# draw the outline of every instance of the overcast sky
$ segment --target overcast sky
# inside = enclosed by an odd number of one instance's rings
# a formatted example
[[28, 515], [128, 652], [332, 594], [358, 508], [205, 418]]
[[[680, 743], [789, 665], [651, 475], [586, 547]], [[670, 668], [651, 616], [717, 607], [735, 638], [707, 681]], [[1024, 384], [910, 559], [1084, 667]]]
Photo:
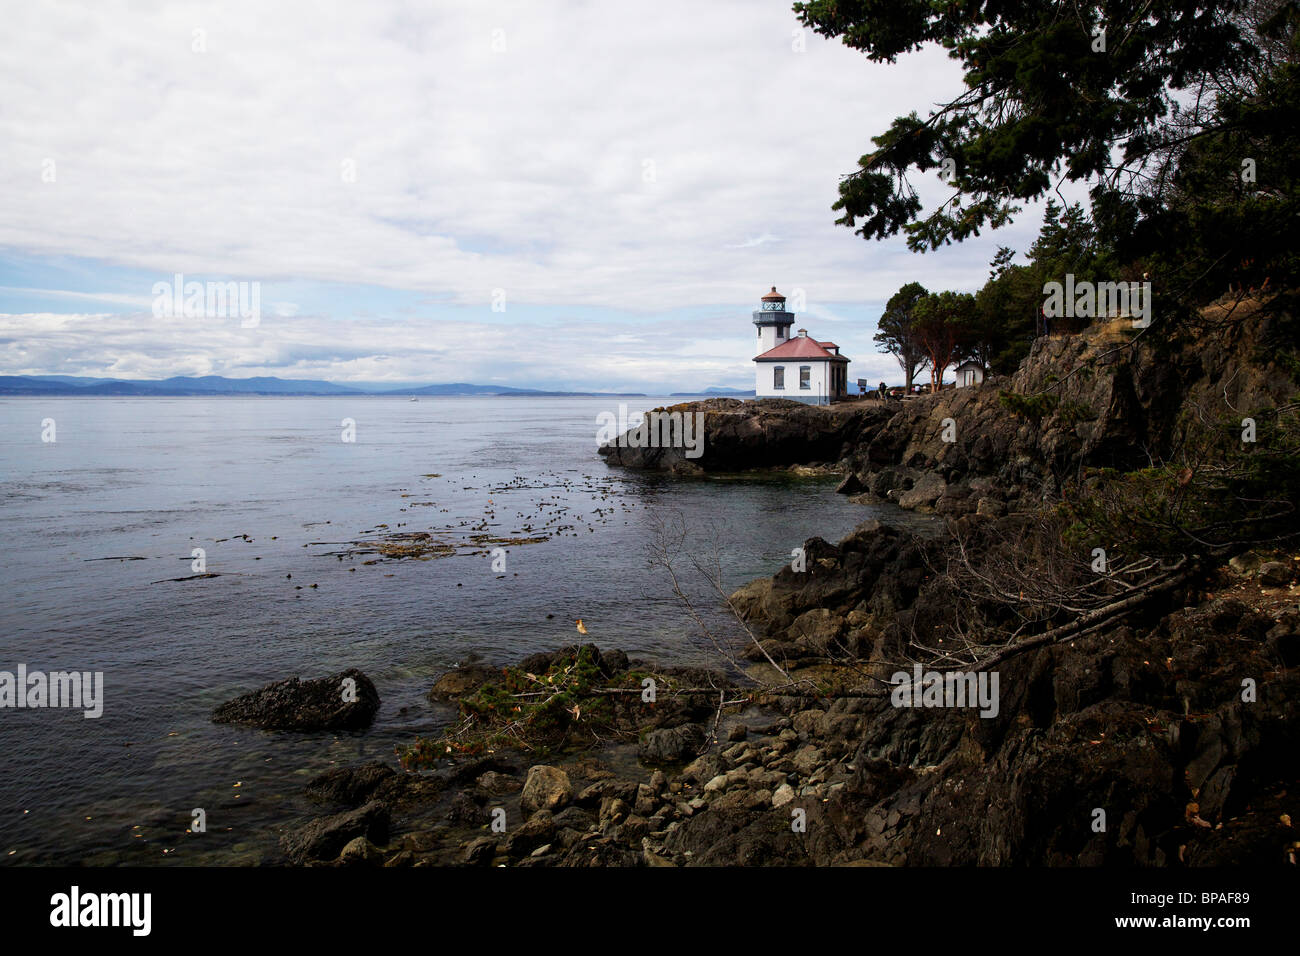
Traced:
[[[152, 378], [181, 374], [259, 375], [400, 384], [463, 381], [557, 388], [660, 392], [717, 385], [753, 387], [751, 312], [770, 285], [807, 298], [797, 325], [842, 345], [853, 378], [897, 379], [897, 366], [870, 342], [883, 302], [906, 281], [973, 292], [999, 243], [1026, 250], [1041, 217], [1033, 208], [1012, 228], [927, 256], [910, 255], [901, 240], [870, 244], [834, 223], [837, 183], [896, 114], [927, 110], [960, 91], [960, 71], [938, 50], [925, 51], [885, 67], [800, 28], [788, 1], [448, 3], [304, 3], [24, 3], [7, 8], [0, 74], [0, 373]], [[253, 328], [227, 316], [155, 316], [153, 288], [178, 273], [188, 280], [260, 282], [261, 321]], [[944, 194], [937, 177], [918, 184], [932, 198]]]

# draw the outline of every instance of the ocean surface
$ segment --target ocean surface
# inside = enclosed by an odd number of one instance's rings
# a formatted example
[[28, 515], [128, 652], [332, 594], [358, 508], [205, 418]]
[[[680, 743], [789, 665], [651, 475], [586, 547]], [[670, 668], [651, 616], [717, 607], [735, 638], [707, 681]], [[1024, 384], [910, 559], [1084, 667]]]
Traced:
[[[681, 522], [693, 551], [719, 557], [728, 589], [776, 571], [809, 535], [835, 540], [877, 512], [833, 493], [835, 481], [752, 478], [677, 480], [608, 468], [596, 453], [597, 415], [621, 401], [601, 398], [65, 398], [0, 399], [0, 669], [103, 671], [103, 715], [95, 720], [69, 709], [0, 709], [0, 863], [118, 865], [279, 862], [275, 827], [312, 813], [301, 794], [304, 783], [333, 765], [394, 758], [394, 748], [448, 723], [452, 712], [424, 698], [439, 674], [472, 656], [505, 665], [533, 652], [585, 640], [667, 664], [722, 665], [708, 640], [697, 633], [647, 551], [657, 520]], [[320, 677], [354, 665], [374, 680], [383, 702], [373, 726], [360, 734], [283, 734], [210, 723], [212, 708], [234, 696], [287, 676]], [[446, 557], [386, 557], [375, 548], [424, 532], [453, 551]], [[206, 810], [208, 833], [186, 834], [193, 807]], [[631, 413], [671, 402], [667, 398], [626, 399]], [[473, 536], [545, 539], [525, 544], [484, 544]], [[505, 569], [493, 569], [492, 547], [505, 547]], [[196, 577], [194, 549], [203, 549], [206, 577]], [[355, 422], [355, 441], [344, 441], [345, 419]]]

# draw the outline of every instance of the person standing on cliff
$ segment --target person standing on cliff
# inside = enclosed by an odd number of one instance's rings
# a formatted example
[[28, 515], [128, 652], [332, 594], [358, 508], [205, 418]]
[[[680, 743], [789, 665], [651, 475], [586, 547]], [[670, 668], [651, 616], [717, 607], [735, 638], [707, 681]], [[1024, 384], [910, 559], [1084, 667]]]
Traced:
[[882, 381], [879, 383], [878, 396], [880, 401], [887, 401], [888, 396], [886, 383]]

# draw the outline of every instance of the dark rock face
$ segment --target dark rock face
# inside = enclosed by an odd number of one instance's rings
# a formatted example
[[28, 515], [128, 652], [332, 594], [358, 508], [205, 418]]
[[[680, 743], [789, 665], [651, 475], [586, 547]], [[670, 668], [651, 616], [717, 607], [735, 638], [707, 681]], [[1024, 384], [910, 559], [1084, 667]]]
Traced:
[[357, 809], [311, 821], [295, 832], [282, 837], [281, 844], [289, 858], [295, 862], [335, 860], [347, 844], [360, 836], [379, 844], [387, 842], [389, 822], [389, 810], [383, 803], [373, 801]]
[[[1123, 624], [1001, 663], [999, 714], [983, 719], [972, 710], [895, 708], [889, 698], [839, 699], [827, 710], [793, 712], [787, 747], [815, 743], [822, 756], [801, 766], [802, 748], [768, 766], [804, 777], [807, 767], [846, 765], [841, 786], [826, 795], [820, 832], [814, 833], [811, 805], [807, 836], [795, 844], [775, 830], [771, 810], [713, 805], [693, 817], [666, 846], [693, 850], [692, 861], [736, 864], [750, 859], [797, 864], [811, 854], [820, 862], [872, 861], [898, 865], [1206, 865], [1254, 861], [1283, 866], [1294, 838], [1279, 813], [1261, 811], [1300, 783], [1300, 727], [1296, 720], [1300, 673], [1279, 666], [1293, 653], [1298, 616], [1292, 606], [1266, 614], [1237, 599], [1220, 597], [1130, 626]], [[908, 556], [910, 544], [895, 530], [869, 523], [835, 546], [811, 540], [806, 573], [783, 572], [742, 589], [733, 599], [788, 660], [816, 656], [827, 636], [895, 661], [904, 650], [907, 621], [925, 621], [927, 595], [910, 574], [925, 565]], [[725, 760], [703, 771], [728, 773]], [[1256, 687], [1253, 699], [1242, 693], [1247, 679]], [[705, 821], [724, 808], [732, 819]]]
[[[1180, 413], [1194, 405], [1212, 417], [1241, 409], [1271, 408], [1285, 401], [1291, 388], [1286, 375], [1259, 361], [1260, 346], [1272, 333], [1274, 318], [1263, 314], [1236, 332], [1207, 333], [1156, 354], [1145, 348], [1128, 349], [1114, 330], [1094, 327], [1079, 334], [1037, 339], [1029, 356], [1012, 377], [905, 401], [889, 419], [863, 427], [842, 465], [849, 474], [842, 491], [892, 500], [906, 508], [945, 514], [999, 513], [1007, 507], [1030, 506], [1053, 493], [1082, 466], [1127, 469], [1148, 465], [1147, 452], [1158, 455], [1170, 447]], [[1003, 389], [1026, 397], [1050, 389], [1054, 402], [1039, 419], [1011, 411], [998, 396]]]
[[865, 428], [875, 428], [893, 413], [879, 402], [858, 402], [819, 407], [784, 399], [745, 401], [734, 399], [710, 399], [673, 406], [658, 411], [704, 414], [704, 437], [701, 456], [687, 459], [685, 448], [635, 448], [615, 443], [603, 445], [598, 451], [610, 465], [687, 474], [707, 472], [728, 472], [799, 465], [832, 464], [841, 460]]
[[[1222, 617], [1241, 609], [1212, 605], [1170, 615], [1153, 626], [1096, 634], [1007, 661], [1001, 668], [1002, 708], [997, 718], [983, 719], [969, 711], [896, 709], [887, 698], [839, 699], [826, 710], [795, 711], [788, 727], [752, 748], [747, 743], [707, 755], [679, 778], [690, 782], [711, 775], [695, 811], [678, 818], [646, 853], [678, 865], [805, 865], [809, 864], [1129, 866], [1286, 865], [1295, 842], [1286, 797], [1300, 778], [1300, 732], [1295, 721], [1300, 675], [1269, 668], [1259, 615], [1244, 608], [1245, 631], [1222, 631]], [[1240, 674], [1259, 674], [1259, 698], [1242, 701]], [[1187, 667], [1208, 651], [1204, 670], [1190, 678]]]
[[768, 865], [813, 865], [813, 861], [804, 848], [801, 836], [791, 829], [789, 813], [772, 812], [755, 814], [739, 810], [709, 812], [692, 818], [669, 837], [665, 849], [672, 853], [689, 854], [691, 865], [733, 865], [745, 866]]
[[[806, 658], [832, 655], [869, 657], [884, 628], [898, 623], [912, 607], [923, 583], [931, 573], [925, 557], [933, 545], [904, 531], [869, 520], [834, 546], [818, 537], [804, 542], [805, 570], [797, 573], [788, 565], [771, 578], [754, 580], [731, 595], [732, 603], [763, 638], [763, 648], [777, 661], [796, 661]], [[752, 645], [743, 652], [748, 661], [765, 661], [764, 653]]]
[[[945, 733], [921, 735], [888, 718], [869, 732], [857, 758], [886, 759], [892, 767], [930, 766], [935, 770], [879, 800], [894, 781], [860, 793], [874, 803], [865, 816], [883, 824], [868, 845], [884, 859], [922, 865], [1174, 865], [1231, 858], [1214, 827], [1247, 826], [1257, 836], [1265, 823], [1238, 821], [1278, 788], [1288, 789], [1300, 775], [1294, 702], [1300, 681], [1293, 673], [1265, 673], [1262, 642], [1216, 633], [1208, 615], [1173, 615], [1154, 631], [1092, 636], [1015, 661], [1002, 675], [1004, 720], [982, 721], [950, 712], [932, 712], [932, 723], [948, 726]], [[1195, 678], [1186, 677], [1187, 654], [1197, 646], [1212, 649], [1216, 661]], [[1285, 828], [1276, 815], [1271, 822], [1272, 866], [1285, 864]], [[1254, 703], [1241, 700], [1241, 675], [1261, 674], [1260, 696]], [[865, 776], [868, 784], [880, 771], [878, 762]], [[1105, 830], [1093, 825], [1103, 811]]]
[[368, 727], [379, 707], [380, 698], [372, 682], [360, 671], [353, 668], [328, 677], [305, 681], [293, 678], [273, 683], [223, 704], [214, 711], [213, 722], [245, 724], [268, 730], [298, 731], [355, 730]]
[[356, 767], [334, 768], [316, 777], [308, 783], [306, 790], [308, 796], [318, 800], [355, 807], [365, 802], [380, 786], [398, 777], [393, 769], [382, 763], [369, 763]]

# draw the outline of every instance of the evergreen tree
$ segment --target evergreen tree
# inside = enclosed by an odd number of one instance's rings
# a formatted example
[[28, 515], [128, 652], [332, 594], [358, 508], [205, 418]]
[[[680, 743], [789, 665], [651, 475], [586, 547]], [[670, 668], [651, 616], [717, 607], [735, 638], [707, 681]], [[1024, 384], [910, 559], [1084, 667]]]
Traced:
[[873, 339], [880, 346], [882, 351], [895, 357], [904, 373], [906, 390], [910, 392], [917, 372], [925, 366], [927, 354], [916, 337], [914, 326], [914, 317], [916, 305], [930, 294], [920, 283], [912, 282], [905, 285], [888, 301], [885, 310], [878, 323], [878, 330]]

